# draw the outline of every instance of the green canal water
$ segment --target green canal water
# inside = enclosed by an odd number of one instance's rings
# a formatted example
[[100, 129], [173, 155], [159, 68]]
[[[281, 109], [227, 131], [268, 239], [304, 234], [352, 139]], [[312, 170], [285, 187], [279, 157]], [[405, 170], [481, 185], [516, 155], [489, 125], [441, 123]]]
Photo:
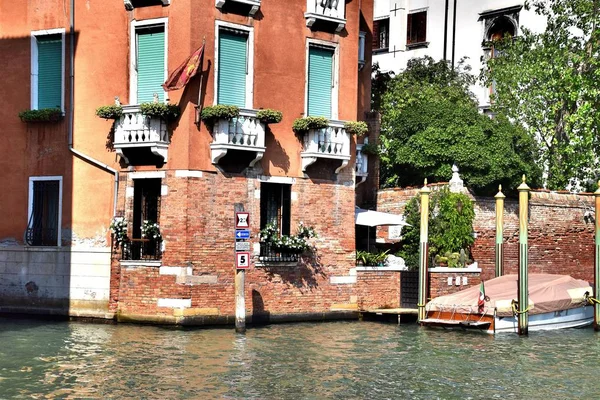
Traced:
[[285, 324], [249, 329], [246, 335], [236, 335], [232, 329], [180, 329], [130, 325], [111, 325], [6, 319], [0, 319], [0, 399], [88, 398], [181, 399], [544, 399], [600, 399], [600, 335], [591, 329], [569, 330], [532, 334], [524, 339], [514, 335], [494, 337], [482, 334], [431, 330], [413, 324], [400, 326], [375, 322], [348, 322]]

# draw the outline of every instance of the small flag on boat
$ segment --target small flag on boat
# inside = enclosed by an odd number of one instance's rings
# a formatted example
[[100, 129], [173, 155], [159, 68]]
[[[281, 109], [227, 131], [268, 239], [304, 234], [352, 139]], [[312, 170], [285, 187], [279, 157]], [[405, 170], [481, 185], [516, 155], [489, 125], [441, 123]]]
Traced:
[[479, 313], [483, 313], [484, 312], [485, 304], [485, 292], [484, 283], [482, 280], [480, 286], [480, 291], [478, 301], [478, 311]]
[[204, 44], [199, 48], [175, 70], [171, 74], [167, 80], [162, 86], [167, 91], [180, 89], [186, 85], [189, 81], [197, 72], [199, 67], [201, 67], [204, 50]]

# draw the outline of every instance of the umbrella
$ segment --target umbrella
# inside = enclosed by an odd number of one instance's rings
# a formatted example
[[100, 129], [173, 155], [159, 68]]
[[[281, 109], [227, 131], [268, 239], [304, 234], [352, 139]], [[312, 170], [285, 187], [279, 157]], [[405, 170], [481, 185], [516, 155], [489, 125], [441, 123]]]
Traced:
[[[403, 216], [399, 215], [362, 209], [356, 206], [355, 211], [355, 224], [370, 227], [379, 226], [410, 226], [410, 224], [406, 223]], [[369, 239], [370, 233], [368, 233], [367, 242], [367, 250], [370, 246]]]

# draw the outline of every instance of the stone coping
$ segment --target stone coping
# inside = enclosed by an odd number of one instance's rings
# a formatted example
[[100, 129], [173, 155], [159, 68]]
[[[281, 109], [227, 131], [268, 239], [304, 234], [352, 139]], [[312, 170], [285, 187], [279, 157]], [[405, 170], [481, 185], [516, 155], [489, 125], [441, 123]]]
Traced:
[[121, 260], [119, 261], [122, 267], [154, 267], [154, 268], [163, 266], [162, 265], [162, 261], [160, 260], [155, 261], [145, 260]]
[[481, 273], [481, 268], [460, 268], [440, 267], [435, 267], [427, 269], [431, 273]]
[[391, 271], [398, 272], [407, 271], [409, 270], [405, 267], [387, 266], [357, 266], [355, 271], [368, 272], [374, 272]]
[[99, 247], [58, 246], [25, 246], [21, 245], [15, 246], [6, 246], [0, 245], [0, 251], [9, 251], [32, 252], [89, 252], [106, 253], [110, 253], [111, 251], [110, 247], [105, 246]]

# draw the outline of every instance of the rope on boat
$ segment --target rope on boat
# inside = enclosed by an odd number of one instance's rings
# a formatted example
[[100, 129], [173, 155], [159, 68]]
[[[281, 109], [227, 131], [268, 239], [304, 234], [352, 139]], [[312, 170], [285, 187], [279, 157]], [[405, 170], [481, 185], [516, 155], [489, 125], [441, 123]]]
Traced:
[[591, 296], [590, 296], [589, 292], [585, 292], [584, 297], [586, 301], [590, 304], [600, 304], [600, 300], [597, 299]]
[[511, 306], [512, 308], [513, 314], [524, 314], [528, 312], [531, 308], [531, 306], [528, 306], [525, 310], [521, 311], [518, 311], [517, 308], [518, 301], [517, 301], [513, 299], [511, 302]]

